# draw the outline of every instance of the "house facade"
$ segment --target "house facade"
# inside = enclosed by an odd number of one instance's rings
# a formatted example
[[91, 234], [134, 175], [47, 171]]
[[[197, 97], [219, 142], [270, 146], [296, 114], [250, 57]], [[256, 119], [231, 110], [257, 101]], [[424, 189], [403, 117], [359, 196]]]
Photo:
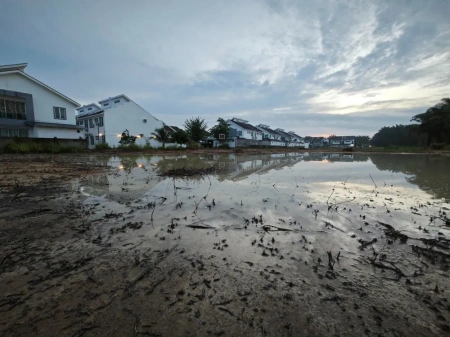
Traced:
[[75, 118], [75, 109], [80, 106], [78, 103], [26, 73], [25, 70], [27, 63], [0, 66], [0, 137], [19, 137], [42, 138], [76, 139], [83, 138], [83, 128], [77, 125]]
[[87, 140], [88, 148], [92, 149], [98, 144], [107, 143], [112, 147], [118, 147], [122, 132], [127, 129], [130, 134], [137, 137], [136, 144], [140, 146], [148, 144], [153, 147], [159, 147], [163, 145], [153, 138], [152, 134], [156, 129], [164, 127], [164, 124], [125, 95], [121, 94], [116, 96], [101, 100], [97, 104], [93, 103], [77, 108], [78, 113], [77, 118], [77, 124], [84, 128], [84, 134]]
[[329, 145], [332, 147], [354, 147], [355, 145], [355, 137], [353, 136], [336, 136], [334, 137], [330, 137], [329, 141]]
[[227, 121], [227, 122], [230, 127], [230, 133], [232, 137], [244, 139], [255, 140], [263, 140], [263, 132], [259, 129], [250, 124], [246, 120], [235, 118], [233, 118]]

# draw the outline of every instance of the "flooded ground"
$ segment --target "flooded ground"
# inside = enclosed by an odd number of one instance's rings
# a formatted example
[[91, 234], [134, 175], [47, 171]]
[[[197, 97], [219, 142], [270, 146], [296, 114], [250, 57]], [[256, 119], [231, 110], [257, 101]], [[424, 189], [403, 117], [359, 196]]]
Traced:
[[[4, 169], [2, 173], [0, 283], [0, 333], [6, 336], [362, 336], [450, 336], [449, 268], [450, 260], [450, 158], [444, 156], [322, 153], [284, 153], [263, 155], [216, 154], [156, 156], [90, 157], [72, 160], [74, 168], [79, 161], [92, 164], [70, 179], [59, 178], [57, 170], [40, 172], [42, 179], [26, 186], [30, 172]], [[215, 173], [169, 178], [160, 176], [168, 172], [184, 172]]]

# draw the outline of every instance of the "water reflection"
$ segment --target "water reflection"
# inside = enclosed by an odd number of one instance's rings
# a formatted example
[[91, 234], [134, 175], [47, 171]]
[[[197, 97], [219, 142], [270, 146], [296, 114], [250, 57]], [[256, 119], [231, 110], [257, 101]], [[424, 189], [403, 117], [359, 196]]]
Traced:
[[[450, 198], [450, 176], [447, 171], [450, 166], [450, 158], [441, 156], [421, 155], [368, 154], [338, 153], [298, 153], [294, 152], [290, 153], [256, 155], [216, 154], [178, 155], [157, 155], [153, 156], [131, 155], [125, 157], [93, 158], [91, 159], [112, 166], [114, 170], [108, 174], [91, 176], [81, 181], [85, 193], [99, 196], [106, 195], [115, 199], [122, 198], [125, 191], [127, 198], [137, 198], [143, 195], [163, 179], [157, 175], [169, 169], [184, 167], [192, 167], [199, 168], [212, 165], [227, 169], [216, 177], [218, 181], [241, 181], [252, 175], [264, 175], [272, 171], [286, 170], [295, 167], [300, 170], [301, 175], [315, 181], [330, 181], [338, 179], [345, 180], [349, 173], [361, 172], [361, 175], [367, 175], [369, 171], [377, 178], [376, 172], [402, 173], [408, 184], [416, 185], [421, 189], [438, 198]], [[326, 164], [335, 164], [339, 167], [325, 165], [321, 166], [311, 166], [307, 163]], [[379, 176], [380, 184], [386, 184], [387, 178]], [[189, 177], [193, 181], [199, 181], [205, 178], [197, 177]]]

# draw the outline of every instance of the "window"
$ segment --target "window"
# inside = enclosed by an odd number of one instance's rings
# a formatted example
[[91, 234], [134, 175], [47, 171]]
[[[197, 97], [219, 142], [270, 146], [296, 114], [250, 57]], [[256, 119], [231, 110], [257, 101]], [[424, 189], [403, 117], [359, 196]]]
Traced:
[[110, 104], [108, 103], [104, 103], [103, 106], [108, 106]]
[[0, 137], [28, 137], [28, 129], [9, 129], [4, 128], [0, 129]]
[[103, 124], [103, 117], [99, 117], [99, 126], [101, 126], [102, 128]]
[[105, 140], [105, 135], [102, 135], [101, 137], [102, 139], [102, 143], [103, 143], [107, 142]]
[[61, 107], [53, 107], [54, 117], [54, 119], [61, 119], [65, 120], [66, 118], [66, 109]]
[[84, 109], [79, 111], [80, 113], [84, 112]]
[[99, 140], [99, 136], [95, 136], [95, 140]]
[[144, 134], [140, 134], [140, 137], [143, 138], [144, 136]]
[[89, 126], [90, 128], [94, 128], [94, 126], [93, 119], [89, 119]]
[[25, 103], [24, 101], [14, 98], [8, 99], [10, 98], [0, 98], [0, 118], [15, 119], [22, 120], [26, 120]]
[[88, 111], [91, 111], [92, 109], [93, 108], [88, 108]]
[[115, 100], [114, 103], [120, 103], [120, 100]]
[[242, 136], [242, 131], [238, 131], [238, 136]]
[[88, 120], [86, 120], [88, 119], [84, 120], [84, 125], [85, 131], [88, 131]]
[[99, 122], [98, 118], [95, 118], [94, 121], [97, 126], [99, 123]]
[[90, 135], [90, 144], [93, 145], [94, 145], [94, 136], [92, 135]]

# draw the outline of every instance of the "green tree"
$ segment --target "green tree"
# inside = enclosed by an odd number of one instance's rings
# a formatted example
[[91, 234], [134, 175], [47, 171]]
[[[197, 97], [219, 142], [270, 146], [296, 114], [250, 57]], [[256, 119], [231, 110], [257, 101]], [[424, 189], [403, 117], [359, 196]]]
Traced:
[[225, 136], [226, 139], [230, 131], [230, 127], [226, 121], [224, 119], [220, 118], [217, 120], [218, 124], [214, 126], [210, 129], [210, 133], [217, 139], [219, 139], [219, 135], [222, 134], [226, 135]]
[[394, 125], [396, 126], [385, 127], [381, 128], [372, 138], [370, 142], [373, 146], [385, 147], [390, 146], [425, 146], [425, 141], [424, 136], [420, 135], [416, 132], [412, 131], [418, 126], [414, 125]]
[[356, 136], [355, 139], [355, 146], [359, 147], [362, 146], [366, 146], [370, 144], [370, 137], [368, 136]]
[[426, 134], [427, 138], [427, 146], [430, 146], [433, 140], [441, 143], [450, 141], [450, 98], [444, 98], [439, 103], [432, 107], [428, 109], [424, 113], [413, 116], [411, 120], [419, 123], [415, 130], [420, 134]]
[[126, 129], [126, 130], [122, 132], [121, 138], [119, 142], [119, 144], [123, 146], [127, 146], [133, 144], [135, 144], [136, 140], [137, 137], [130, 135], [128, 129]]
[[184, 123], [184, 127], [188, 136], [192, 141], [197, 142], [204, 138], [207, 133], [206, 128], [207, 130], [207, 124], [204, 119], [202, 119], [199, 117], [190, 117], [192, 118], [186, 120]]
[[162, 143], [162, 147], [165, 148], [165, 143], [169, 142], [171, 137], [170, 136], [170, 135], [166, 130], [164, 127], [159, 128], [155, 129], [155, 131], [151, 133], [155, 140], [160, 141], [158, 142]]
[[171, 134], [171, 136], [174, 141], [179, 144], [185, 144], [189, 142], [189, 137], [185, 130], [179, 130], [175, 132]]

